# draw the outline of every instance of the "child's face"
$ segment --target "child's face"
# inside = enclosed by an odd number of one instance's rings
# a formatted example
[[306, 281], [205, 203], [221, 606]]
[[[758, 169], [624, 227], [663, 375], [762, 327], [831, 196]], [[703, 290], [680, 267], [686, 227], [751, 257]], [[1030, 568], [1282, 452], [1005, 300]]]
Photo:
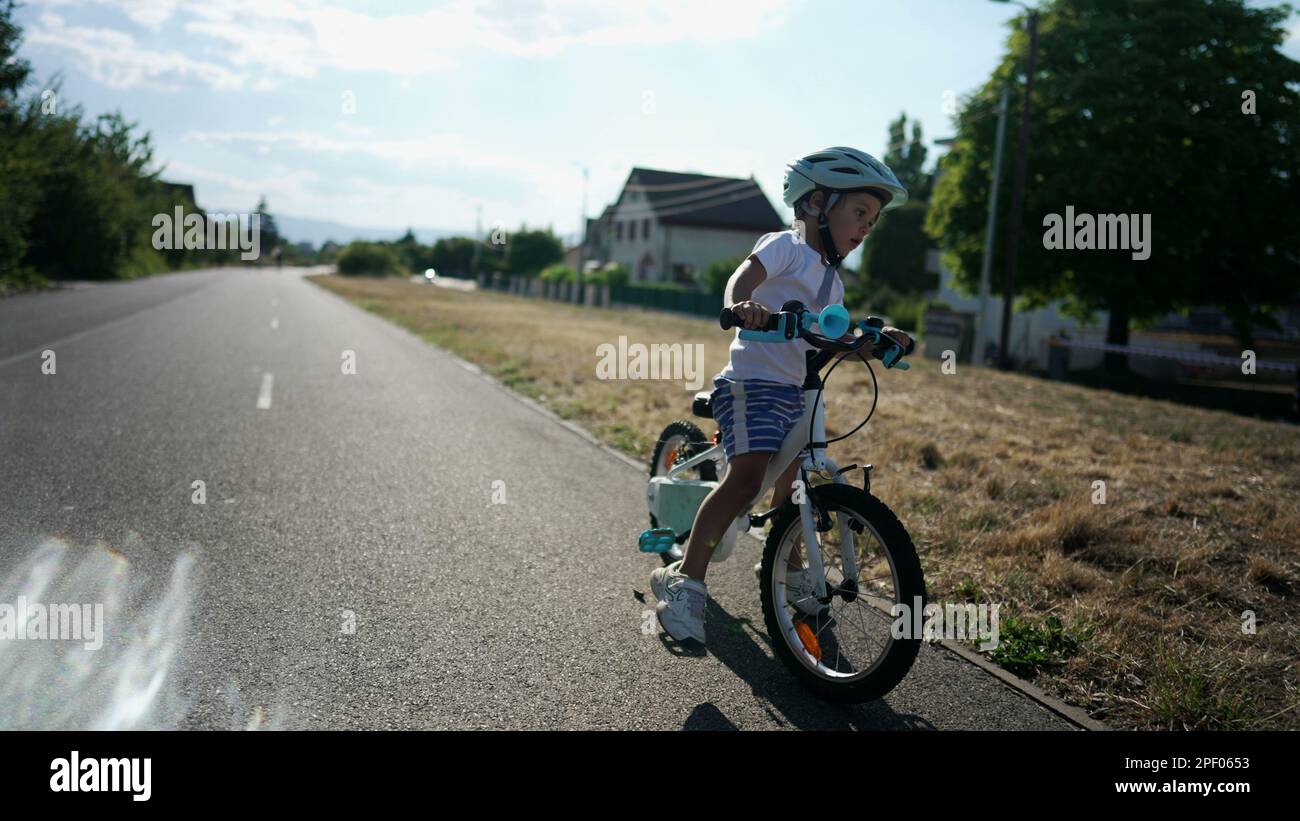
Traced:
[[[829, 212], [827, 216], [830, 229], [836, 247], [844, 257], [861, 245], [876, 223], [882, 207], [881, 201], [868, 193], [860, 192], [851, 192], [841, 196]], [[813, 204], [819, 207], [824, 203], [824, 195], [820, 192], [813, 194]]]

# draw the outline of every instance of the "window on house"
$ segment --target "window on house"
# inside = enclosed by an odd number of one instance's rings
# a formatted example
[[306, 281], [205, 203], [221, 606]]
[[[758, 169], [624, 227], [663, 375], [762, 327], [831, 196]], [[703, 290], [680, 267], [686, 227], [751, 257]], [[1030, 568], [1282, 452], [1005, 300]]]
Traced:
[[621, 241], [623, 238], [623, 223], [619, 221], [615, 223], [615, 237], [617, 241]]
[[649, 218], [645, 218], [643, 221], [643, 229], [642, 233], [644, 239], [649, 239], [650, 235], [651, 222]]
[[637, 224], [635, 220], [631, 220], [628, 224], [629, 228], [629, 241], [635, 241], [636, 237], [636, 228]]

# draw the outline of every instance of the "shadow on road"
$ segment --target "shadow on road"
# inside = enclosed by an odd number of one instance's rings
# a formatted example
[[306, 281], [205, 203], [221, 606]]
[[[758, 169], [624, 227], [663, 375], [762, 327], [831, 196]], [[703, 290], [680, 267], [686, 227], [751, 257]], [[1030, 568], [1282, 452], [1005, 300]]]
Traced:
[[[911, 730], [934, 729], [930, 723], [917, 716], [896, 713], [884, 699], [859, 705], [834, 703], [822, 701], [799, 684], [780, 661], [760, 647], [759, 639], [771, 648], [770, 637], [751, 619], [734, 617], [710, 597], [706, 619], [708, 627], [707, 651], [748, 684], [774, 721], [798, 729], [831, 730]], [[684, 730], [733, 730], [738, 728], [712, 703], [702, 703], [695, 708], [683, 726]], [[689, 654], [665, 632], [659, 636], [674, 654]]]

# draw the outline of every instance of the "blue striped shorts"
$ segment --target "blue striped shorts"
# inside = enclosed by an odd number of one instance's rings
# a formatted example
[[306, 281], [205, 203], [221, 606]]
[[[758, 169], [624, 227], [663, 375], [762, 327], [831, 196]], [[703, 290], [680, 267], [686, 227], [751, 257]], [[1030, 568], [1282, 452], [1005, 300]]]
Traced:
[[713, 416], [722, 434], [722, 445], [729, 461], [739, 454], [763, 452], [776, 453], [803, 413], [804, 407], [804, 393], [800, 386], [757, 380], [732, 381], [718, 376], [714, 381], [714, 390], [711, 395], [711, 405]]

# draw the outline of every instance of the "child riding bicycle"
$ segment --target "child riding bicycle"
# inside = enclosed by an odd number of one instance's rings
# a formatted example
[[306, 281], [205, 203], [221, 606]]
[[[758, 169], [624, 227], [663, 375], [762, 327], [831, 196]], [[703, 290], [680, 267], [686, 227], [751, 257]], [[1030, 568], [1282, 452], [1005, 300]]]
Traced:
[[[786, 166], [783, 199], [796, 215], [796, 228], [764, 235], [728, 281], [723, 301], [742, 324], [731, 343], [729, 364], [715, 377], [711, 403], [729, 466], [721, 482], [702, 502], [692, 526], [683, 559], [651, 573], [651, 585], [658, 601], [656, 612], [661, 626], [675, 639], [705, 642], [704, 619], [708, 591], [704, 579], [711, 554], [737, 515], [759, 495], [769, 463], [804, 410], [805, 353], [812, 347], [801, 339], [781, 346], [742, 341], [740, 328], [762, 329], [771, 312], [789, 300], [798, 300], [814, 312], [843, 301], [844, 287], [837, 273], [843, 258], [863, 242], [882, 212], [904, 205], [908, 194], [893, 172], [874, 157], [852, 148], [836, 147], [812, 153]], [[788, 500], [801, 458], [795, 457], [775, 485], [772, 503], [775, 508]], [[786, 588], [809, 584], [797, 550], [791, 552]], [[903, 345], [910, 345], [910, 338], [896, 328], [883, 329]], [[790, 598], [809, 602], [808, 609], [818, 606], [814, 600], [796, 594]], [[817, 231], [805, 231], [808, 218], [816, 218]]]

